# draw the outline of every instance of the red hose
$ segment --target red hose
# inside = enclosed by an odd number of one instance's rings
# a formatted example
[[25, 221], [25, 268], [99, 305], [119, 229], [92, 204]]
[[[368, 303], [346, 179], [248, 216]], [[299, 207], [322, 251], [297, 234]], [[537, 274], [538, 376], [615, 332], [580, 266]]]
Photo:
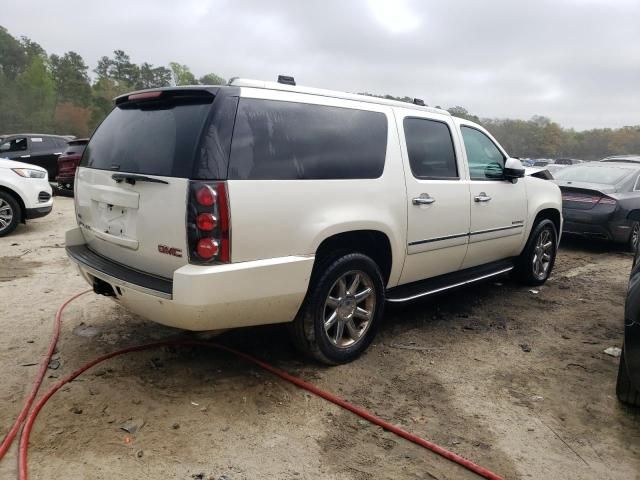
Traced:
[[[28, 479], [27, 456], [30, 433], [39, 412], [50, 398], [64, 385], [95, 365], [113, 357], [127, 353], [163, 347], [180, 345], [213, 347], [240, 357], [289, 382], [339, 406], [354, 413], [362, 418], [414, 443], [442, 456], [481, 476], [490, 480], [504, 480], [502, 477], [466, 459], [435, 444], [393, 425], [370, 413], [336, 396], [251, 356], [247, 354], [217, 343], [194, 340], [182, 340], [178, 339], [130, 347], [101, 356], [81, 367], [66, 377], [58, 381], [42, 396], [33, 409], [27, 416], [20, 440], [19, 451], [19, 479], [24, 480]], [[59, 316], [66, 305], [79, 296], [78, 294], [65, 302], [60, 308], [56, 316], [56, 321], [59, 322]], [[38, 378], [36, 382], [38, 388], [43, 378]], [[19, 426], [21, 422], [20, 417], [15, 421]], [[34, 386], [33, 397], [38, 389]], [[55, 331], [59, 331], [59, 324]]]
[[1, 461], [9, 449], [22, 424], [25, 419], [41, 385], [58, 340], [61, 326], [61, 315], [66, 306], [74, 300], [92, 290], [86, 290], [71, 297], [62, 304], [58, 309], [55, 316], [54, 325], [54, 329], [47, 352], [41, 364], [38, 372], [31, 392], [25, 401], [23, 407], [11, 428], [0, 445], [0, 459]]

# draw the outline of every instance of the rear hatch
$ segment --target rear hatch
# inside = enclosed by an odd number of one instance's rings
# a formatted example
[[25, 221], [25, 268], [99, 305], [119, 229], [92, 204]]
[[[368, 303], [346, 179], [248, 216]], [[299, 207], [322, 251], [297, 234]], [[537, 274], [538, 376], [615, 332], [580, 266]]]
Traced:
[[[119, 98], [114, 109], [96, 131], [86, 149], [76, 179], [76, 206], [78, 221], [89, 248], [99, 255], [132, 268], [166, 278], [172, 278], [173, 271], [189, 262], [186, 221], [191, 178], [197, 178], [202, 169], [203, 154], [206, 162], [218, 153], [202, 154], [200, 140], [206, 126], [210, 124], [215, 91], [188, 89], [170, 89], [156, 92], [144, 92]], [[210, 128], [203, 137], [210, 137]]]

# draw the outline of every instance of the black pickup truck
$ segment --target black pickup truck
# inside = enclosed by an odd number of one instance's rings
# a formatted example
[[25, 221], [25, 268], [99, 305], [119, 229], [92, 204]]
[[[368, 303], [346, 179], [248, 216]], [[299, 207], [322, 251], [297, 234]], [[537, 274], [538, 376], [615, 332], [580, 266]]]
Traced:
[[0, 158], [7, 158], [26, 163], [30, 163], [46, 169], [50, 181], [55, 180], [58, 170], [58, 165], [57, 161], [58, 157], [66, 148], [67, 142], [75, 137], [43, 134], [12, 134], [10, 135], [0, 135]]

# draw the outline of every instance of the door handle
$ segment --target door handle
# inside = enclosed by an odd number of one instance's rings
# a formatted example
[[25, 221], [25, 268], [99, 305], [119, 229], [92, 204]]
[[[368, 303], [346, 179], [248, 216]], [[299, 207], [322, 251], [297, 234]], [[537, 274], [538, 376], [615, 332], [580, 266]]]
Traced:
[[424, 193], [419, 196], [412, 199], [413, 206], [414, 205], [427, 205], [435, 203], [436, 199], [432, 197], [428, 194]]
[[28, 154], [26, 155], [21, 155], [20, 158], [29, 158], [32, 156]]
[[477, 202], [489, 202], [492, 198], [492, 197], [487, 195], [485, 192], [481, 192], [480, 194], [474, 197], [474, 201]]

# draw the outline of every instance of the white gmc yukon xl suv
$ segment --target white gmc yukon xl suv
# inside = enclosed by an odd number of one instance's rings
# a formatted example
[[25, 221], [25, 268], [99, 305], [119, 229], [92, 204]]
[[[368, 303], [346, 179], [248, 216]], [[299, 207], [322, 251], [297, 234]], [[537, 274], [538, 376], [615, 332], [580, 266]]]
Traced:
[[524, 170], [483, 127], [417, 101], [411, 104], [364, 96], [300, 87], [289, 77], [281, 77], [278, 83], [235, 79], [228, 86], [170, 88], [137, 92], [116, 98], [114, 109], [90, 139], [75, 179], [77, 227], [66, 234], [66, 251], [96, 292], [107, 295], [134, 313], [165, 325], [198, 331], [288, 322], [296, 346], [322, 362], [333, 364], [351, 361], [370, 344], [382, 319], [385, 302], [404, 302], [511, 271], [516, 279], [530, 286], [545, 282], [553, 267], [562, 225], [560, 191], [554, 183], [524, 174]]

